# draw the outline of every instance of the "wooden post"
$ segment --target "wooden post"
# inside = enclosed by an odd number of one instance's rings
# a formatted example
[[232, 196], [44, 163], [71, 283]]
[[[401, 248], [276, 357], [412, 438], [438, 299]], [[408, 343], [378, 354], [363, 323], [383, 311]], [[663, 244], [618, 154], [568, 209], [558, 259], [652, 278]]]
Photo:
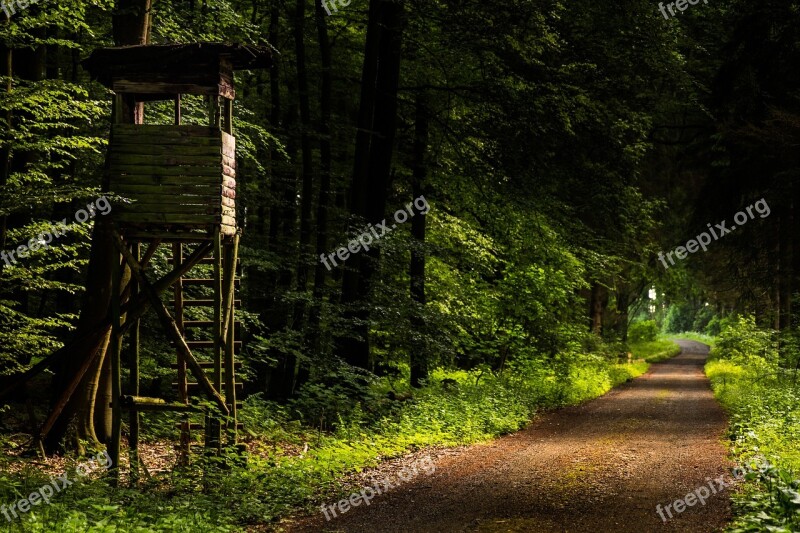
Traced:
[[[136, 318], [130, 330], [130, 338], [128, 354], [129, 374], [129, 394], [133, 396], [140, 396], [140, 371], [139, 367], [140, 347], [140, 319]], [[139, 456], [138, 452], [139, 442], [140, 416], [139, 411], [134, 408], [129, 411], [130, 436], [129, 441], [129, 455], [131, 484], [136, 485], [139, 479]], [[130, 281], [130, 296], [132, 302], [139, 294], [138, 282], [133, 276]], [[141, 243], [137, 241], [132, 246], [132, 255], [138, 262], [141, 256]]]
[[233, 135], [233, 101], [227, 98], [223, 98], [223, 109], [224, 113], [223, 130], [227, 133]]
[[219, 97], [215, 95], [207, 97], [208, 110], [209, 116], [209, 126], [211, 127], [220, 128], [220, 118], [221, 120], [220, 112]]
[[234, 311], [235, 297], [235, 283], [240, 235], [238, 232], [233, 238], [232, 244], [226, 247], [225, 284], [224, 302], [226, 319], [224, 331], [225, 337], [225, 381], [226, 385], [225, 398], [230, 410], [230, 414], [227, 425], [228, 429], [228, 444], [232, 445], [237, 443], [237, 418], [234, 363], [235, 330], [235, 315]]
[[197, 380], [200, 387], [216, 404], [225, 417], [230, 413], [224, 400], [208, 379], [205, 373], [188, 346], [185, 339], [176, 325], [174, 320], [154, 289], [152, 284], [147, 279], [140, 264], [133, 258], [116, 229], [111, 231], [117, 248], [123, 255], [131, 268], [131, 272], [137, 279], [141, 290], [143, 290], [160, 319], [169, 339], [173, 341], [181, 352], [189, 368]]
[[[179, 350], [177, 356], [177, 363], [178, 367], [177, 371], [178, 395], [180, 402], [187, 405], [189, 404], [187, 373], [186, 361]], [[188, 415], [182, 417], [179, 450], [179, 464], [185, 465], [188, 464], [188, 456], [191, 437], [190, 430], [190, 423]], [[178, 278], [174, 286], [175, 316], [176, 324], [183, 335], [185, 336], [182, 278]], [[181, 243], [177, 242], [173, 244], [173, 262], [174, 268], [178, 268], [181, 264], [183, 260], [183, 247]]]
[[[223, 302], [222, 297], [223, 291], [222, 282], [223, 258], [222, 235], [218, 225], [214, 230], [213, 245], [214, 249], [213, 258], [213, 320], [213, 336], [214, 341], [213, 352], [213, 384], [218, 391], [222, 391], [222, 370], [223, 348], [222, 334], [223, 322]], [[220, 451], [221, 435], [221, 425], [219, 420], [209, 418], [207, 422], [206, 444], [208, 448], [214, 448]], [[226, 391], [226, 398], [230, 391]]]
[[180, 93], [175, 96], [174, 117], [174, 121], [175, 125], [180, 125], [182, 120], [181, 113], [181, 95]]
[[121, 272], [123, 267], [120, 263], [119, 254], [115, 254], [114, 263], [112, 269], [111, 304], [111, 335], [108, 350], [108, 355], [111, 359], [112, 399], [111, 405], [112, 411], [112, 430], [111, 441], [108, 452], [112, 463], [114, 483], [118, 483], [120, 472], [120, 464], [119, 466], [122, 415], [120, 402], [121, 392], [121, 354], [122, 342], [120, 330], [121, 326], [121, 311], [120, 292]]

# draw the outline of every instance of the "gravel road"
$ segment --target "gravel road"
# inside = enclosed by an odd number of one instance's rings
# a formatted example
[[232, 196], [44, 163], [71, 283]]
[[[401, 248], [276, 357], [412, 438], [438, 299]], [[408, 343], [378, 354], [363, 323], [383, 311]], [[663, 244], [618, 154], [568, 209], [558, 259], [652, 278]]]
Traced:
[[[419, 475], [411, 481], [327, 522], [321, 513], [282, 524], [279, 530], [291, 532], [540, 532], [717, 532], [730, 518], [729, 492], [712, 495], [704, 507], [698, 503], [664, 523], [656, 512], [657, 504], [667, 505], [724, 474], [729, 477], [731, 467], [722, 441], [726, 423], [725, 414], [714, 398], [702, 370], [708, 350], [705, 345], [690, 341], [680, 341], [684, 353], [666, 362], [653, 365], [646, 374], [600, 398], [577, 407], [558, 410], [536, 419], [527, 429], [483, 445], [466, 447], [437, 456], [434, 475]], [[392, 475], [379, 469], [372, 476]]]

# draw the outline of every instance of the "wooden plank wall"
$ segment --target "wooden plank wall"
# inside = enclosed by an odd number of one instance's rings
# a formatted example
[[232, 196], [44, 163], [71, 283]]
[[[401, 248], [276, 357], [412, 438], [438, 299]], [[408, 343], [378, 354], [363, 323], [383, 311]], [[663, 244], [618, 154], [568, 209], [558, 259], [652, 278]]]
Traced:
[[168, 226], [171, 230], [207, 228], [220, 224], [223, 235], [233, 235], [236, 231], [235, 196], [235, 138], [217, 128], [192, 125], [141, 125], [115, 124], [112, 129], [109, 153], [111, 191], [133, 201], [115, 205], [115, 217], [122, 227], [131, 226], [141, 229], [154, 226]]

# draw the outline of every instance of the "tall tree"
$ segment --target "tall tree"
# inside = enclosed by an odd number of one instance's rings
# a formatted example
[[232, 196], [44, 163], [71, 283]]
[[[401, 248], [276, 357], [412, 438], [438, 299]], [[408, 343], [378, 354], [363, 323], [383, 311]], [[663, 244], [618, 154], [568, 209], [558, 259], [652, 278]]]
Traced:
[[[69, 357], [58, 374], [55, 398], [69, 398], [44, 442], [46, 451], [51, 452], [59, 448], [70, 422], [77, 413], [77, 434], [79, 441], [97, 442], [101, 436], [103, 442], [107, 442], [111, 432], [110, 397], [110, 362], [106, 355], [111, 333], [109, 317], [111, 298], [120, 296], [111, 294], [111, 273], [119, 259], [119, 254], [115, 252], [109, 220], [101, 217], [96, 220], [93, 234], [85, 297], [76, 333], [79, 343], [70, 350]], [[147, 44], [149, 38], [151, 0], [118, 0], [113, 21], [113, 33], [116, 46]], [[123, 113], [127, 121], [140, 123], [143, 117], [143, 104], [127, 101]], [[91, 361], [76, 390], [69, 394], [81, 370], [87, 367], [87, 361]], [[95, 423], [100, 423], [100, 436], [96, 431]], [[108, 190], [107, 184], [103, 183], [103, 189]], [[130, 278], [128, 273], [123, 279]]]
[[[384, 219], [385, 215], [397, 123], [398, 94], [403, 28], [404, 0], [371, 0], [370, 6], [362, 76], [362, 84], [354, 162], [354, 169], [350, 195], [351, 201], [350, 210], [355, 219], [376, 225]], [[342, 302], [347, 308], [347, 315], [354, 324], [350, 335], [337, 337], [337, 351], [350, 365], [368, 369], [370, 362], [370, 322], [369, 301], [373, 280], [380, 257], [380, 248], [376, 246], [365, 253], [354, 255], [342, 280]]]

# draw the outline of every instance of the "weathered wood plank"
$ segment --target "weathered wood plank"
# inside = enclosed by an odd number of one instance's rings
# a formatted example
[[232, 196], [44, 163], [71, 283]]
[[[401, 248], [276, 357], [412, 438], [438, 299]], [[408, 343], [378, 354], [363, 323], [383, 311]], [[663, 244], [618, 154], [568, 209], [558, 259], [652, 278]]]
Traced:
[[[210, 215], [225, 213], [226, 214], [231, 214], [223, 211], [223, 209], [233, 209], [219, 205], [187, 205], [174, 203], [170, 204], [164, 203], [143, 203], [137, 202], [133, 204], [126, 204], [118, 208], [118, 213], [157, 213], [162, 212], [165, 214], [187, 214]], [[232, 215], [235, 216], [235, 208]]]
[[204, 176], [188, 175], [172, 176], [160, 174], [126, 174], [118, 177], [113, 182], [117, 188], [124, 187], [131, 185], [163, 185], [186, 186], [192, 187], [197, 186], [220, 186], [224, 185], [228, 186], [235, 187], [235, 181], [220, 175]]
[[220, 166], [224, 163], [222, 154], [198, 155], [162, 154], [158, 155], [143, 155], [132, 153], [120, 153], [112, 149], [109, 154], [108, 158], [112, 166], [117, 165], [123, 166], [138, 165], [163, 166], [202, 166], [209, 167]]
[[173, 95], [179, 93], [184, 94], [207, 95], [214, 96], [218, 95], [232, 100], [235, 99], [235, 90], [229, 85], [221, 80], [217, 85], [204, 85], [189, 83], [182, 84], [153, 82], [142, 82], [130, 80], [114, 80], [112, 84], [112, 90], [119, 93], [163, 94], [168, 95]]
[[115, 154], [131, 154], [151, 156], [154, 155], [177, 155], [206, 156], [219, 157], [224, 154], [222, 145], [202, 145], [198, 146], [193, 144], [173, 145], [167, 145], [159, 143], [153, 143], [141, 144], [129, 143], [124, 140], [115, 140], [109, 151]]
[[228, 157], [236, 159], [235, 158], [235, 147], [229, 144], [223, 144], [221, 148], [221, 150], [222, 154]]
[[131, 204], [118, 202], [114, 204], [115, 208], [133, 211], [140, 209], [146, 204], [163, 206], [166, 205], [186, 205], [235, 207], [235, 200], [218, 194], [212, 195], [189, 195], [178, 193], [163, 193], [160, 191], [157, 193], [137, 193], [114, 191], [122, 196], [131, 200]]
[[235, 225], [235, 219], [229, 216], [212, 215], [179, 213], [154, 213], [126, 212], [116, 214], [116, 219], [122, 222], [147, 223], [198, 225], [215, 224], [224, 223], [228, 225]]
[[208, 243], [211, 239], [211, 231], [214, 226], [206, 225], [191, 226], [183, 225], [177, 227], [171, 224], [168, 229], [146, 225], [146, 227], [139, 227], [128, 222], [121, 230], [127, 238], [132, 238], [147, 239], [158, 238], [166, 242], [176, 241], [189, 242], [199, 242]]
[[[112, 164], [109, 171], [112, 178], [116, 175], [123, 176], [128, 174], [137, 175], [148, 174], [150, 175], [155, 174], [169, 176], [215, 176], [224, 174], [224, 170], [221, 165], [212, 167], [194, 166], [165, 166], [143, 165], [130, 165]], [[236, 177], [234, 172], [230, 177]]]
[[235, 154], [236, 144], [234, 135], [221, 131], [221, 139], [223, 148], [223, 152], [227, 154], [225, 155]]
[[112, 136], [112, 140], [110, 144], [112, 148], [118, 144], [123, 143], [129, 145], [147, 145], [182, 146], [188, 145], [197, 146], [220, 146], [219, 138], [212, 137], [190, 136], [175, 136], [143, 135], [120, 135]]
[[154, 137], [206, 137], [220, 140], [222, 132], [219, 129], [201, 125], [164, 125], [144, 124], [140, 125], [124, 124], [116, 124], [112, 126], [112, 137], [116, 135], [123, 136], [131, 136], [139, 138], [143, 136]]
[[161, 196], [180, 195], [204, 197], [211, 199], [219, 198], [223, 192], [223, 186], [211, 184], [205, 185], [194, 185], [190, 184], [180, 185], [162, 185], [152, 184], [148, 185], [119, 183], [112, 186], [111, 190], [123, 196], [131, 196], [131, 199], [136, 199], [142, 196]]

